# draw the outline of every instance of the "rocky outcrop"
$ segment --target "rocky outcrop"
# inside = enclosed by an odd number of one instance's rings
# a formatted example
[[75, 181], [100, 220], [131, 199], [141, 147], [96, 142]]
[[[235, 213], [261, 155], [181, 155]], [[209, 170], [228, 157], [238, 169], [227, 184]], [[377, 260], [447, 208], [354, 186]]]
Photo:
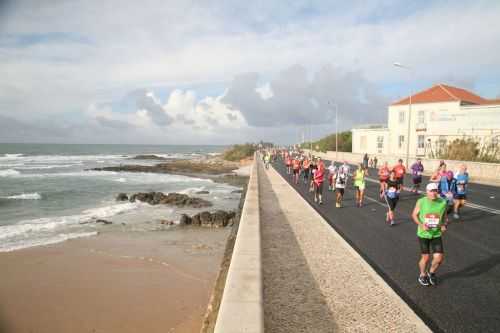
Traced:
[[179, 193], [173, 193], [165, 194], [161, 192], [141, 192], [130, 195], [129, 202], [133, 202], [137, 200], [142, 202], [146, 202], [152, 205], [165, 204], [170, 205], [174, 205], [178, 207], [185, 207], [200, 208], [212, 206], [212, 203], [203, 199], [190, 197], [188, 195]]
[[129, 199], [127, 194], [125, 193], [119, 193], [116, 198], [116, 201], [128, 201]]
[[130, 158], [132, 159], [141, 160], [168, 160], [167, 158], [155, 155], [149, 154], [151, 155], [138, 155], [134, 157]]
[[200, 191], [197, 191], [196, 194], [208, 194], [211, 192], [204, 190]]
[[189, 225], [205, 227], [210, 227], [219, 228], [233, 225], [235, 221], [236, 215], [235, 211], [228, 211], [218, 210], [213, 213], [206, 211], [190, 216], [186, 214], [181, 215], [180, 221], [180, 225]]

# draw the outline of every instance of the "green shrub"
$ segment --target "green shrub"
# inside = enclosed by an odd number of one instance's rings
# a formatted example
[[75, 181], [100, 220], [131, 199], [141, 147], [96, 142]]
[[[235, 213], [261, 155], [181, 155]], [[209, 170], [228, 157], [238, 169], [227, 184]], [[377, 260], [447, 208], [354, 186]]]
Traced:
[[457, 139], [447, 144], [443, 150], [439, 152], [438, 157], [442, 159], [470, 161], [483, 162], [496, 163], [500, 162], [499, 155], [500, 157], [500, 146], [496, 143], [491, 143], [482, 145], [477, 141], [470, 138], [468, 139], [463, 138], [461, 139]]
[[[336, 134], [331, 134], [317, 141], [312, 142], [312, 146], [313, 150], [324, 152], [329, 151], [335, 151], [336, 147]], [[352, 131], [346, 131], [338, 133], [338, 147], [339, 151], [344, 152], [352, 152]], [[306, 142], [301, 144], [301, 148], [310, 149], [311, 145], [311, 142]]]
[[253, 156], [254, 153], [256, 149], [255, 145], [247, 143], [248, 144], [238, 144], [234, 145], [227, 150], [223, 153], [223, 157], [225, 160], [232, 161], [239, 161], [242, 159]]

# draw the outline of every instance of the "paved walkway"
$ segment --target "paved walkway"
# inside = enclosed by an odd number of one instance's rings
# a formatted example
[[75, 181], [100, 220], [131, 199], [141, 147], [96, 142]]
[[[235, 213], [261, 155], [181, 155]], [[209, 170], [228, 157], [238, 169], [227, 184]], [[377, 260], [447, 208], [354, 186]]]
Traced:
[[259, 175], [261, 218], [265, 330], [272, 333], [288, 332], [430, 332], [422, 322], [412, 311], [336, 232], [328, 225], [324, 219], [287, 184], [274, 169], [265, 170], [259, 162]]

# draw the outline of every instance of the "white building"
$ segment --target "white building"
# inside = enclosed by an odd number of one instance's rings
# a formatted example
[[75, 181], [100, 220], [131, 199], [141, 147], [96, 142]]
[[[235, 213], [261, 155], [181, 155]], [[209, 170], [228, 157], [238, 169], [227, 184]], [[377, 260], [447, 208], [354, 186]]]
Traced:
[[[388, 126], [376, 125], [360, 126], [352, 129], [352, 145], [353, 153], [367, 153], [372, 156], [377, 154], [406, 156], [407, 140], [409, 140], [409, 157], [435, 157], [437, 152], [449, 142], [457, 138], [472, 138], [484, 144], [493, 143], [497, 144], [500, 140], [500, 100], [491, 100], [485, 99], [466, 90], [442, 84], [438, 84], [428, 89], [394, 103], [388, 107]], [[408, 139], [408, 125], [410, 129]]]

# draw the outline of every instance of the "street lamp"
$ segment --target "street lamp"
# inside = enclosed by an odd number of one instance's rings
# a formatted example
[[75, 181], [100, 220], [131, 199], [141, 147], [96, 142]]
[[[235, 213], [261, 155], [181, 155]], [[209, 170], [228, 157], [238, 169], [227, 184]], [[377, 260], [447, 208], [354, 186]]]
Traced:
[[[336, 159], [338, 163], [338, 105], [336, 102], [332, 104], [336, 107], [335, 108], [335, 133], [336, 143], [335, 147], [336, 151]], [[328, 103], [329, 105], [333, 103], [330, 102], [329, 100]]]
[[[409, 106], [408, 124], [407, 131], [407, 135], [406, 164], [407, 168], [409, 165], [409, 156], [410, 134], [411, 116], [412, 96], [411, 88], [410, 87]], [[407, 70], [411, 73], [413, 72], [412, 68], [408, 66], [406, 66], [398, 62], [395, 62], [392, 64], [396, 67]]]

